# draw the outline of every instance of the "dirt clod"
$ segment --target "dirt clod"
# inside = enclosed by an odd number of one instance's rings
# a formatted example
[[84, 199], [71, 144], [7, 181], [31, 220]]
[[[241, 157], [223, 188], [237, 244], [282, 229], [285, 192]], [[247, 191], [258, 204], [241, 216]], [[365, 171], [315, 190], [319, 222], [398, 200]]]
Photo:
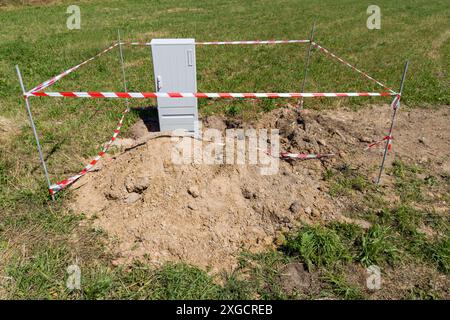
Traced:
[[290, 206], [289, 209], [292, 213], [296, 214], [300, 212], [301, 208], [301, 206], [299, 202], [298, 201], [294, 201]]
[[197, 187], [193, 186], [192, 186], [188, 188], [188, 193], [194, 198], [195, 198], [199, 197], [200, 193]]
[[314, 274], [307, 271], [305, 267], [302, 263], [290, 263], [284, 267], [281, 273], [281, 282], [283, 287], [287, 292], [292, 293], [297, 292], [301, 293], [310, 291], [313, 284], [318, 282], [313, 280], [317, 280], [317, 275]]
[[257, 198], [256, 194], [248, 189], [247, 188], [243, 188], [242, 190], [242, 194], [245, 199], [250, 199]]
[[141, 199], [141, 198], [140, 194], [133, 192], [131, 193], [126, 197], [125, 202], [128, 204], [132, 204], [136, 202]]
[[129, 176], [126, 180], [125, 185], [126, 188], [129, 193], [141, 193], [148, 188], [148, 186], [150, 183], [150, 178], [147, 176], [141, 176], [134, 178]]

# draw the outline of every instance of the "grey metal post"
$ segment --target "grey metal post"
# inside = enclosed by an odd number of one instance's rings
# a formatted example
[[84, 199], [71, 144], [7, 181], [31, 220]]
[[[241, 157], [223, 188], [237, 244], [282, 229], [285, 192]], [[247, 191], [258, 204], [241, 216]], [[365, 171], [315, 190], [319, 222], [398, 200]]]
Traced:
[[[304, 92], [305, 87], [306, 83], [308, 70], [310, 62], [312, 47], [313, 40], [315, 28], [315, 21], [314, 21], [310, 34], [310, 40], [309, 47], [307, 53], [305, 66], [304, 75], [302, 83], [301, 91], [299, 92]], [[302, 108], [303, 106], [303, 96], [297, 106], [297, 107]]]
[[[118, 34], [119, 48], [120, 53], [121, 65], [123, 80], [124, 88], [125, 92], [128, 92], [127, 87], [125, 71], [123, 54], [122, 47], [120, 32], [119, 28], [118, 30]], [[129, 101], [127, 97], [126, 102], [127, 110], [129, 110]]]
[[[45, 161], [43, 155], [38, 135], [36, 129], [34, 121], [32, 115], [29, 101], [29, 97], [25, 97], [25, 102], [28, 115], [32, 129], [35, 139], [40, 159], [44, 172], [49, 189], [50, 190], [51, 183]], [[20, 71], [18, 65], [16, 65], [16, 70], [22, 90], [24, 95], [25, 95], [26, 91]], [[53, 194], [51, 196], [54, 202], [55, 198]]]
[[[394, 105], [394, 109], [392, 115], [388, 138], [386, 141], [384, 152], [376, 184], [379, 184], [381, 180], [381, 176], [383, 171], [389, 147], [390, 141], [391, 138], [392, 140], [392, 133], [397, 113], [397, 109], [398, 110], [400, 106], [400, 102], [405, 80], [406, 74], [408, 69], [409, 61], [406, 61], [404, 67], [403, 74], [401, 80], [399, 94], [398, 101], [396, 105]], [[398, 98], [396, 97], [395, 96], [394, 100]]]

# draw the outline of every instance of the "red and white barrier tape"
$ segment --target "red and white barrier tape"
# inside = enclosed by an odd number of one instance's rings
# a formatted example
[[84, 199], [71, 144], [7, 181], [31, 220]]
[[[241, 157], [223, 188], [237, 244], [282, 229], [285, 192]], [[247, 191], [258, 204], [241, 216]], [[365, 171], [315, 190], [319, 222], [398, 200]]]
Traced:
[[225, 41], [203, 42], [196, 42], [196, 45], [242, 45], [240, 44], [247, 45], [251, 45], [256, 44], [254, 45], [263, 44], [278, 44], [299, 43], [308, 43], [311, 41], [309, 40], [254, 40], [252, 41]]
[[[248, 41], [224, 41], [202, 42], [195, 42], [196, 45], [249, 45], [270, 44], [278, 44], [301, 43], [308, 43], [311, 41], [309, 40], [252, 40]], [[123, 45], [142, 46], [148, 46], [152, 44], [149, 42], [122, 42]]]
[[280, 152], [280, 158], [285, 159], [305, 159], [303, 160], [310, 159], [318, 159], [326, 157], [331, 157], [335, 155], [333, 153], [327, 154], [310, 154], [294, 153], [284, 152]]
[[388, 150], [391, 150], [392, 146], [392, 142], [393, 138], [392, 136], [385, 136], [383, 139], [376, 141], [368, 145], [365, 149], [366, 150], [370, 149], [371, 148], [384, 142], [384, 141], [388, 141]]
[[396, 93], [392, 89], [388, 87], [379, 81], [375, 79], [369, 75], [365, 72], [357, 68], [349, 63], [343, 59], [337, 56], [328, 50], [321, 46], [315, 42], [311, 43], [320, 50], [329, 55], [353, 70], [359, 73], [370, 80], [374, 82], [393, 93]]
[[95, 59], [119, 45], [116, 43], [103, 50], [94, 56], [79, 64], [71, 68], [52, 78], [40, 84], [34, 88], [29, 91], [30, 92], [34, 92], [42, 90], [50, 86], [64, 77], [82, 66]]
[[98, 162], [105, 154], [109, 149], [112, 144], [116, 139], [122, 127], [125, 116], [129, 111], [131, 109], [127, 108], [123, 113], [111, 138], [108, 143], [104, 146], [102, 150], [89, 164], [85, 166], [83, 170], [77, 174], [64, 180], [50, 186], [49, 191], [51, 195], [55, 194], [61, 190], [67, 187], [89, 172]]
[[400, 105], [400, 102], [401, 96], [399, 93], [394, 99], [391, 104], [391, 108], [393, 109], [397, 109]]
[[49, 97], [91, 98], [137, 98], [141, 99], [154, 98], [290, 98], [313, 97], [339, 97], [382, 96], [392, 96], [397, 95], [396, 93], [384, 92], [357, 92], [335, 93], [194, 93], [172, 92], [29, 92], [24, 95], [26, 96]]

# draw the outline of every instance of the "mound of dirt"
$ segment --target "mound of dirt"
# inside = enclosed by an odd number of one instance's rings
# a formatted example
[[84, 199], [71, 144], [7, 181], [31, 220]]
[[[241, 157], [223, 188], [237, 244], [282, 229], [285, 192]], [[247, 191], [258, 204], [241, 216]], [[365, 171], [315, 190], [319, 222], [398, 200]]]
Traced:
[[[75, 201], [71, 205], [72, 209], [92, 217], [95, 225], [106, 231], [111, 238], [111, 249], [117, 256], [116, 263], [123, 264], [138, 259], [158, 265], [170, 261], [181, 261], [217, 271], [224, 269], [229, 270], [237, 265], [237, 256], [242, 250], [259, 251], [283, 241], [281, 233], [293, 228], [300, 223], [333, 219], [350, 220], [342, 215], [344, 204], [330, 196], [323, 175], [328, 168], [351, 164], [363, 167], [370, 177], [376, 174], [381, 155], [382, 146], [364, 152], [367, 143], [382, 138], [386, 133], [390, 119], [390, 108], [386, 105], [369, 107], [357, 112], [347, 111], [321, 111], [303, 110], [300, 117], [291, 109], [278, 109], [264, 115], [256, 123], [242, 125], [257, 128], [279, 128], [281, 136], [281, 150], [294, 152], [335, 153], [337, 157], [304, 161], [280, 161], [278, 174], [262, 176], [257, 165], [204, 165], [198, 164], [176, 165], [171, 162], [172, 143], [169, 137], [132, 129], [133, 135], [121, 146], [128, 150], [104, 160], [100, 170], [91, 173], [72, 186]], [[394, 153], [407, 157], [433, 159], [436, 166], [445, 166], [449, 164], [448, 143], [450, 136], [448, 129], [449, 113], [443, 108], [432, 114], [425, 111], [400, 112], [395, 138]], [[203, 120], [205, 126], [221, 129], [232, 126], [226, 119], [215, 116]], [[355, 221], [366, 228], [367, 221]]]

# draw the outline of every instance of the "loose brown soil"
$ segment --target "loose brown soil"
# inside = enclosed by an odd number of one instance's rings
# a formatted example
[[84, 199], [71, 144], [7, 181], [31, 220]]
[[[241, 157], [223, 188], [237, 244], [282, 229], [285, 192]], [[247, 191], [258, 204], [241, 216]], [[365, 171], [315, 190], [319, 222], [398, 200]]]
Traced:
[[[232, 269], [237, 263], [237, 256], [242, 250], [261, 251], [280, 241], [280, 233], [296, 227], [300, 223], [333, 220], [352, 221], [366, 227], [370, 225], [367, 221], [353, 220], [343, 215], [347, 206], [344, 200], [331, 197], [328, 192], [329, 184], [322, 178], [326, 170], [345, 165], [359, 168], [362, 173], [372, 178], [376, 176], [383, 145], [365, 151], [368, 142], [378, 140], [387, 134], [391, 112], [388, 105], [367, 107], [358, 111], [332, 110], [323, 111], [303, 110], [300, 119], [291, 108], [278, 109], [263, 115], [255, 123], [245, 124], [215, 116], [203, 120], [204, 126], [222, 129], [233, 126], [280, 129], [282, 150], [295, 152], [336, 153], [336, 157], [319, 160], [280, 161], [278, 174], [262, 176], [257, 165], [174, 165], [171, 160], [171, 141], [168, 137], [148, 132], [141, 121], [131, 131], [131, 137], [117, 141], [121, 151], [105, 160], [98, 169], [80, 180], [73, 187], [74, 200], [70, 206], [74, 211], [86, 213], [97, 227], [107, 232], [111, 239], [111, 251], [117, 255], [116, 263], [128, 263], [137, 258], [157, 265], [170, 261], [182, 261], [215, 271]], [[400, 111], [394, 134], [394, 143], [387, 162], [387, 168], [397, 158], [424, 163], [433, 171], [450, 173], [449, 127], [450, 112], [447, 106], [431, 111], [425, 109]], [[392, 188], [392, 179], [385, 174], [382, 188]], [[449, 211], [448, 203], [435, 203], [437, 210]]]

